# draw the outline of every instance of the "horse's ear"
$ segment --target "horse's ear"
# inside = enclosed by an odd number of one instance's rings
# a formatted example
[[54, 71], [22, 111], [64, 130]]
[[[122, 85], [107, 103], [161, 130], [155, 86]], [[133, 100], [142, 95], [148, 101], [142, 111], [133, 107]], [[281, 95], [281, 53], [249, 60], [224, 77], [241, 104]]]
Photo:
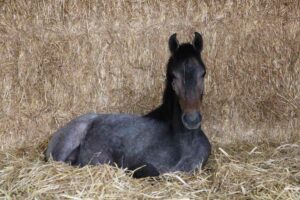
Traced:
[[170, 36], [169, 41], [169, 49], [172, 54], [174, 54], [174, 53], [179, 46], [179, 42], [176, 37], [176, 33], [174, 33], [174, 34]]
[[195, 49], [199, 52], [201, 52], [203, 48], [203, 40], [201, 34], [197, 32], [194, 33], [194, 38], [192, 43]]

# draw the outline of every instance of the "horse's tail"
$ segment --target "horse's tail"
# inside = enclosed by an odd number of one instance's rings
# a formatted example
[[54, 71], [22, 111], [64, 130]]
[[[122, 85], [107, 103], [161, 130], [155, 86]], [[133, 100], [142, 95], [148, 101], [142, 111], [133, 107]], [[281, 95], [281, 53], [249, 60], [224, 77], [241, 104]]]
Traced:
[[90, 113], [78, 117], [74, 119], [61, 128], [56, 132], [54, 134], [50, 140], [48, 144], [47, 150], [44, 152], [45, 156], [45, 160], [47, 160], [51, 157], [56, 161], [71, 162], [72, 164], [76, 164], [81, 142], [85, 137], [88, 130], [94, 119], [98, 117], [98, 114], [94, 113]]

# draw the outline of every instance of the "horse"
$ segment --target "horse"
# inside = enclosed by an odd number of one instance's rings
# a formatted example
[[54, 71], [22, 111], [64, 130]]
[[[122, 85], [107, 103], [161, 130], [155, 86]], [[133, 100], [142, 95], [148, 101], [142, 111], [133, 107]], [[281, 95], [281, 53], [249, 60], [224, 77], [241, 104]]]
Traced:
[[201, 57], [201, 53], [203, 48], [203, 40], [201, 34], [195, 32], [192, 43], [184, 43], [180, 44], [175, 33], [169, 37], [168, 45], [171, 54], [167, 64], [165, 86], [162, 104], [144, 116], [125, 114], [105, 114], [89, 113], [78, 117], [72, 120], [56, 132], [50, 140], [45, 155], [47, 161], [51, 156], [53, 160], [65, 162], [75, 165], [83, 166], [88, 165], [110, 164], [133, 171], [133, 177], [138, 178], [156, 176], [166, 173], [178, 171], [189, 172], [204, 166], [211, 152], [211, 144], [201, 128], [202, 117], [200, 111], [199, 106], [202, 101], [204, 89], [204, 79], [206, 72], [206, 68]]

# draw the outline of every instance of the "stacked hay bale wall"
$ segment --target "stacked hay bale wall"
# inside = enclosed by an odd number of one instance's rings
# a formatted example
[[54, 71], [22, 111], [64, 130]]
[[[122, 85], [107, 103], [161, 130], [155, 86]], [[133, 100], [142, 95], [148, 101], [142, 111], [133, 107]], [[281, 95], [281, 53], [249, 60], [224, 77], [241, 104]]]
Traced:
[[[146, 113], [160, 103], [164, 82], [165, 65], [169, 56], [167, 41], [170, 35], [176, 31], [181, 42], [190, 42], [195, 31], [201, 32], [204, 39], [203, 59], [207, 66], [206, 89], [202, 110], [204, 120], [203, 129], [216, 146], [225, 145], [241, 144], [241, 149], [247, 149], [256, 145], [273, 143], [279, 145], [286, 143], [299, 144], [300, 136], [300, 58], [300, 7], [298, 1], [186, 1], [63, 1], [0, 1], [0, 132], [1, 160], [4, 160], [3, 169], [11, 169], [13, 158], [18, 160], [20, 168], [0, 172], [0, 176], [7, 177], [9, 173], [21, 173], [22, 169], [20, 162], [29, 167], [36, 162], [50, 135], [60, 126], [75, 116], [91, 111], [100, 112], [122, 112], [140, 114]], [[8, 196], [12, 194], [8, 188], [17, 181], [4, 179], [10, 184], [0, 183]], [[208, 183], [203, 180], [200, 185], [212, 189], [214, 181]], [[36, 197], [44, 192], [35, 184]], [[170, 195], [180, 181], [168, 190]], [[220, 170], [215, 172], [218, 181]], [[217, 166], [219, 162], [215, 162], [210, 166]], [[81, 183], [74, 183], [79, 189]], [[76, 196], [76, 190], [69, 192]], [[229, 187], [223, 191], [229, 191], [233, 188]], [[115, 191], [110, 188], [106, 193]], [[215, 194], [219, 197], [226, 193]], [[126, 193], [129, 198], [133, 193]], [[198, 195], [208, 194], [204, 191]], [[6, 152], [11, 152], [12, 158]], [[195, 194], [182, 192], [187, 195]], [[119, 172], [114, 172], [117, 177]], [[292, 195], [297, 195], [291, 190]]]

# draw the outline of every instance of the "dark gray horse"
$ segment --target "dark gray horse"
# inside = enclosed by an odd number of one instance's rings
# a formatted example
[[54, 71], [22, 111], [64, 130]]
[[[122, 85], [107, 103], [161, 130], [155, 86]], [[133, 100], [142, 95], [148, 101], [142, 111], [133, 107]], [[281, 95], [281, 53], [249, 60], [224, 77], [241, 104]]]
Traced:
[[211, 150], [211, 146], [207, 138], [201, 129], [201, 115], [199, 109], [199, 105], [202, 99], [204, 87], [205, 66], [201, 58], [201, 53], [203, 44], [201, 35], [196, 32], [192, 44], [188, 43], [180, 44], [176, 38], [176, 33], [169, 38], [169, 48], [171, 52], [171, 56], [167, 65], [166, 84], [163, 99], [163, 103], [157, 108], [144, 116], [140, 116], [123, 114], [96, 114], [92, 113], [80, 116], [76, 118], [58, 130], [53, 136], [49, 143], [46, 153], [46, 159], [52, 156], [54, 160], [59, 161], [68, 162], [72, 164], [81, 166], [89, 164], [95, 165], [104, 163], [115, 164], [120, 167], [135, 170], [134, 177], [157, 176], [162, 173], [178, 171], [191, 171], [204, 165], [207, 160]]

